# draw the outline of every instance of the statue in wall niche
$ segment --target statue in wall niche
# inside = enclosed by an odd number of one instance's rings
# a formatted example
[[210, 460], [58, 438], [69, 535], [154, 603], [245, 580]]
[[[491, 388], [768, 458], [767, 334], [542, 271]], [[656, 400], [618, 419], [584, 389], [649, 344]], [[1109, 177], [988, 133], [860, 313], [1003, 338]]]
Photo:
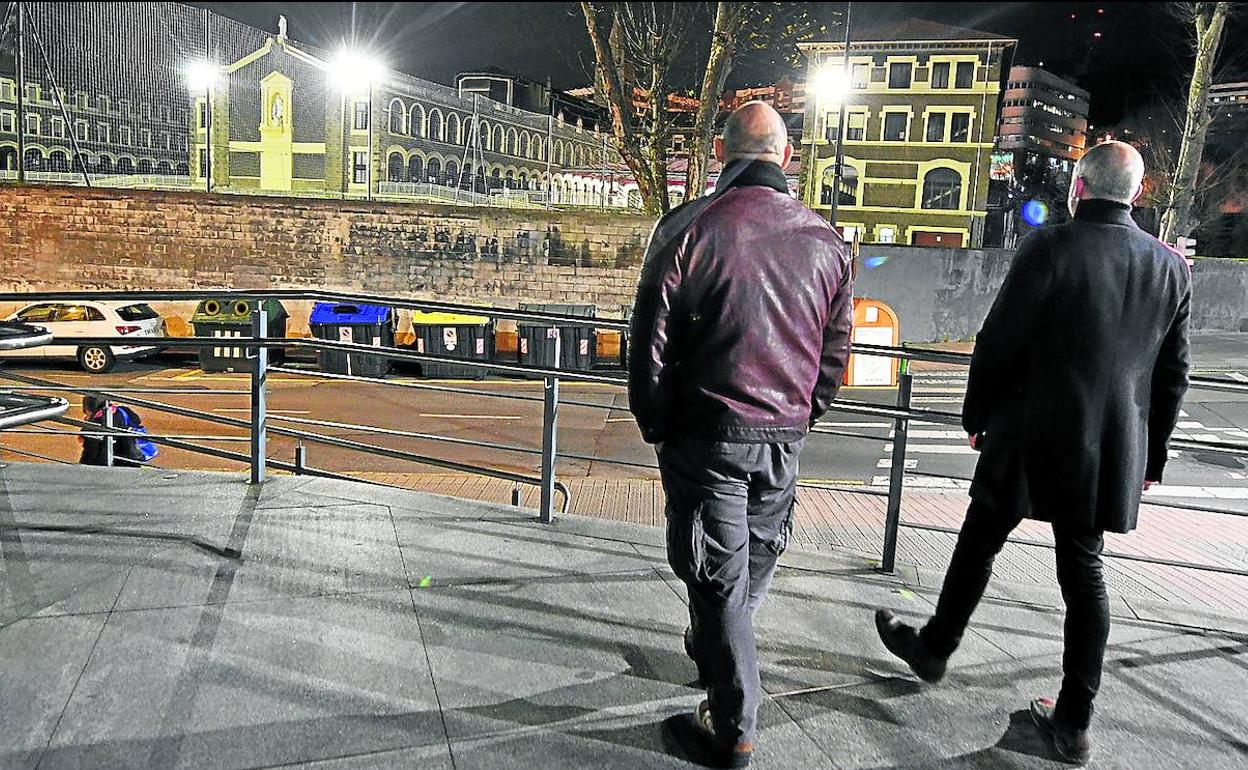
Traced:
[[594, 266], [594, 263], [590, 246], [589, 239], [586, 237], [582, 242], [580, 258], [580, 264], [585, 267], [590, 267]]

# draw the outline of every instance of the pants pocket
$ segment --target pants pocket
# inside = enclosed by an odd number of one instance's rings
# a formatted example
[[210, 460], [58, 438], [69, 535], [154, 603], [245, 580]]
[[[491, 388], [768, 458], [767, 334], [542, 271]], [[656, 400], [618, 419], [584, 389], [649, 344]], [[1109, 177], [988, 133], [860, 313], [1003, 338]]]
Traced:
[[772, 539], [761, 542], [761, 547], [773, 555], [778, 557], [786, 551], [791, 540], [793, 528], [793, 519], [796, 503], [796, 496], [785, 513], [781, 525]]
[[688, 583], [702, 581], [707, 573], [706, 567], [707, 551], [705, 529], [703, 518], [706, 503], [699, 503], [687, 512], [670, 512], [667, 524], [667, 547], [669, 563], [677, 577]]

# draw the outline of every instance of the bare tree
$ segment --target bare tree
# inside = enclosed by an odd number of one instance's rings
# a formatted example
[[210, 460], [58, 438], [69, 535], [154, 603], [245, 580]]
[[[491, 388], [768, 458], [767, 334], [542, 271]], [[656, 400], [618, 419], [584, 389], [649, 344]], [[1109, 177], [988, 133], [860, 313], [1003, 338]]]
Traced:
[[597, 85], [611, 115], [611, 130], [619, 153], [635, 177], [646, 212], [657, 216], [670, 208], [667, 180], [667, 144], [670, 119], [666, 102], [674, 80], [673, 66], [682, 47], [697, 9], [694, 3], [581, 2], [594, 54]]
[[699, 106], [695, 118], [686, 177], [686, 196], [692, 198], [702, 195], [706, 187], [708, 165], [722, 95], [729, 75], [738, 61], [753, 54], [767, 55], [788, 66], [796, 66], [801, 58], [796, 43], [824, 30], [810, 13], [809, 4], [790, 2], [717, 2], [707, 61], [699, 94]]
[[1166, 195], [1166, 204], [1161, 223], [1160, 239], [1168, 243], [1175, 243], [1178, 237], [1190, 235], [1195, 226], [1192, 215], [1202, 163], [1202, 155], [1211, 118], [1210, 101], [1212, 81], [1227, 18], [1233, 4], [1228, 2], [1171, 3], [1175, 14], [1189, 27], [1194, 36], [1195, 60], [1188, 92], [1181, 144], [1174, 162], [1174, 169]]

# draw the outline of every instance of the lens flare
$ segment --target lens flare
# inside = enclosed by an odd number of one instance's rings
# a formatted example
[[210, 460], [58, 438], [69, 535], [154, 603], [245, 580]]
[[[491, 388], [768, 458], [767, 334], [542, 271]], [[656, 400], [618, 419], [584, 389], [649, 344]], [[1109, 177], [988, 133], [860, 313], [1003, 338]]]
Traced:
[[1049, 209], [1047, 205], [1041, 201], [1031, 200], [1024, 204], [1021, 211], [1022, 219], [1029, 225], [1033, 227], [1038, 227], [1042, 225], [1047, 221], [1049, 214]]
[[883, 265], [888, 261], [888, 256], [869, 256], [864, 259], [864, 266], [869, 269], [874, 269]]

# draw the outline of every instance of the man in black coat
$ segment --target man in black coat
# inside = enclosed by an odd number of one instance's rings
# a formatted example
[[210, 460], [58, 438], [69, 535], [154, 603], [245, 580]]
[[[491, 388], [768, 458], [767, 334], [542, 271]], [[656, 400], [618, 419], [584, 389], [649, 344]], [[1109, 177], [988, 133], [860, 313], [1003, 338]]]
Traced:
[[1161, 480], [1169, 441], [1188, 382], [1189, 268], [1182, 256], [1135, 226], [1130, 205], [1140, 195], [1144, 166], [1137, 150], [1123, 143], [1109, 142], [1090, 149], [1076, 166], [1070, 194], [1072, 222], [1039, 230], [1023, 240], [1003, 286], [977, 338], [963, 410], [963, 426], [981, 454], [970, 491], [972, 500], [933, 616], [920, 631], [899, 621], [889, 610], [878, 610], [875, 621], [883, 643], [927, 682], [939, 681], [987, 585], [994, 557], [1023, 517], [1052, 522], [1058, 577], [1066, 607], [1064, 677], [1059, 698], [1032, 701], [1032, 716], [1067, 761], [1084, 762], [1092, 751], [1087, 732], [1100, 679], [1109, 626], [1108, 602], [1102, 575], [1103, 532], [1127, 533], [1135, 527], [1142, 491]]

